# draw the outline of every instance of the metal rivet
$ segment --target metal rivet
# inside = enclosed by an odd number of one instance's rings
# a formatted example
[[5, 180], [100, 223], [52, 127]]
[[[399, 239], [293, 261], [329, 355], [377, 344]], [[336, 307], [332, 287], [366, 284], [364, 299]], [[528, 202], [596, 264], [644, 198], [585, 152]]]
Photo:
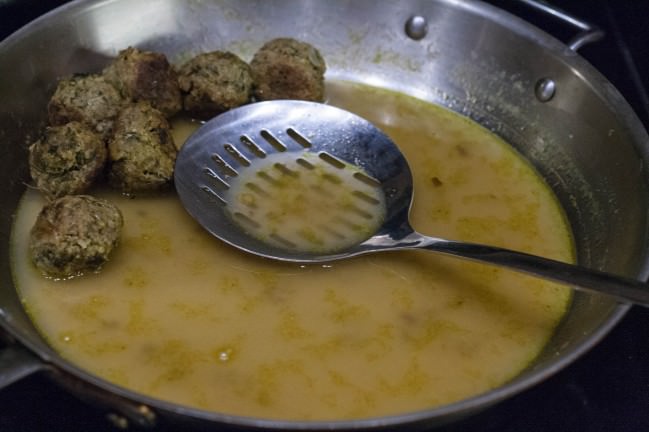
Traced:
[[428, 30], [428, 24], [426, 18], [416, 15], [409, 18], [406, 22], [405, 27], [405, 31], [408, 37], [414, 40], [420, 40], [424, 38], [427, 34]]
[[547, 102], [551, 100], [554, 96], [556, 92], [556, 85], [555, 81], [549, 78], [542, 78], [536, 83], [535, 88], [535, 94], [538, 100], [542, 102]]
[[116, 429], [124, 430], [128, 429], [129, 425], [128, 421], [125, 417], [115, 413], [109, 413], [106, 417], [114, 427], [118, 428]]
[[148, 406], [144, 405], [140, 405], [137, 409], [137, 413], [138, 413], [140, 418], [139, 423], [142, 426], [147, 426], [147, 427], [155, 425], [156, 421], [156, 415]]

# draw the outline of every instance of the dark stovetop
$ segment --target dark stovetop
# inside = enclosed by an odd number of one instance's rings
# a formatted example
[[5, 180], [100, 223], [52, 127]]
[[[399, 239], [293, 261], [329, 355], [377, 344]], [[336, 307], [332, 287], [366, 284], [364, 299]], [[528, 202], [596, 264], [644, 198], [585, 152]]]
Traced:
[[[484, 412], [442, 430], [448, 432], [464, 432], [473, 431], [492, 432], [547, 431], [632, 432], [649, 431], [649, 309], [634, 307], [615, 329], [598, 345], [575, 363], [539, 385]], [[583, 49], [580, 53], [596, 66], [625, 96], [645, 124], [649, 128], [649, 99], [643, 87], [642, 77], [649, 77], [649, 28], [644, 24], [649, 12], [649, 1], [553, 0], [555, 4], [578, 16], [598, 24], [607, 32], [606, 39]], [[97, 432], [116, 430], [106, 421], [106, 411], [90, 406], [40, 376], [32, 376], [0, 391], [0, 432], [42, 431]], [[0, 0], [0, 40], [35, 17], [65, 1], [59, 0]], [[565, 35], [565, 27], [541, 21], [542, 26], [554, 34]], [[490, 1], [511, 11], [516, 7], [513, 0]], [[537, 24], [540, 18], [521, 9], [516, 9]]]

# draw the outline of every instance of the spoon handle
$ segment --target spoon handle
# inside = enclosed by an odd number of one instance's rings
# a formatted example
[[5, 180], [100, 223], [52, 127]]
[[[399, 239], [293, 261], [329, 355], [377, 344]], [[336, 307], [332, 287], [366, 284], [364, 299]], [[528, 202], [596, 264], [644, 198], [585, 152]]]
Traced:
[[423, 249], [442, 253], [507, 268], [540, 277], [549, 280], [570, 285], [575, 288], [602, 293], [612, 296], [623, 302], [629, 302], [649, 307], [649, 284], [640, 281], [619, 276], [529, 254], [491, 246], [453, 241], [429, 237], [415, 233], [399, 241], [398, 249]]

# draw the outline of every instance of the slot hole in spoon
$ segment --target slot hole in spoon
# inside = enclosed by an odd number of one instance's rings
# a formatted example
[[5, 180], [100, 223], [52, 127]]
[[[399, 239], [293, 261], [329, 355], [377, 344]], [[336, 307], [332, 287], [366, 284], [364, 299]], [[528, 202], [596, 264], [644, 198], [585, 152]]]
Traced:
[[242, 145], [247, 149], [254, 155], [259, 158], [265, 158], [267, 155], [252, 138], [246, 135], [240, 135], [239, 139]]
[[231, 166], [218, 154], [215, 153], [211, 155], [211, 158], [216, 165], [217, 168], [220, 173], [225, 176], [234, 177], [238, 176], [238, 172]]
[[248, 181], [245, 185], [246, 188], [253, 192], [261, 197], [262, 197], [266, 198], [270, 196], [264, 189], [255, 183], [249, 182]]
[[244, 214], [239, 212], [234, 212], [236, 213], [233, 213], [234, 218], [238, 219], [239, 223], [250, 228], [254, 229], [258, 229], [261, 225], [256, 221], [252, 219]]
[[357, 190], [351, 193], [357, 198], [369, 204], [374, 205], [379, 205], [380, 201], [373, 197], [361, 191]]
[[298, 158], [297, 160], [296, 158], [296, 163], [300, 166], [304, 168], [309, 170], [313, 170], [315, 167], [315, 166], [303, 158]]
[[292, 177], [296, 178], [300, 176], [298, 172], [291, 169], [285, 165], [281, 163], [275, 163], [274, 165], [273, 163], [273, 168], [280, 172], [283, 175]]
[[199, 188], [204, 192], [205, 192], [208, 197], [208, 199], [210, 202], [219, 204], [223, 206], [227, 205], [227, 201], [217, 194], [217, 193], [207, 186], [203, 186]]
[[288, 128], [286, 132], [288, 136], [292, 138], [293, 140], [304, 148], [307, 149], [312, 147], [312, 145], [310, 141], [297, 131], [293, 128]]
[[374, 188], [379, 188], [381, 187], [381, 183], [376, 179], [372, 177], [361, 172], [357, 172], [353, 174], [354, 178], [359, 181]]
[[219, 175], [209, 168], [205, 168], [204, 167], [203, 172], [210, 181], [211, 183], [217, 187], [217, 189], [223, 190], [227, 190], [230, 186], [226, 181], [222, 179]]
[[325, 152], [320, 152], [318, 155], [319, 158], [330, 165], [338, 169], [344, 169], [346, 165], [346, 164], [339, 159]]
[[284, 247], [295, 248], [296, 244], [276, 234], [271, 234], [269, 237], [283, 245]]
[[261, 130], [260, 134], [263, 139], [270, 144], [273, 148], [279, 152], [283, 152], [287, 151], [287, 146], [267, 130], [263, 129], [265, 130]]
[[225, 143], [224, 148], [228, 154], [229, 154], [241, 165], [246, 167], [250, 166], [251, 163], [237, 148], [230, 144], [226, 144]]

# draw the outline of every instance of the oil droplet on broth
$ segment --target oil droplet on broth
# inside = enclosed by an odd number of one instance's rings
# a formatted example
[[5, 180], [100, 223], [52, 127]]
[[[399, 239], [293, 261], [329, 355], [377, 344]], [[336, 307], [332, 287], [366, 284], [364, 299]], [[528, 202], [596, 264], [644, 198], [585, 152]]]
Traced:
[[276, 153], [255, 161], [231, 181], [231, 186], [225, 197], [229, 216], [250, 235], [276, 247], [304, 252], [326, 253], [343, 250], [364, 241], [379, 229], [385, 218], [385, 198], [378, 182], [358, 167], [342, 162], [325, 153], [318, 154], [308, 151]]

